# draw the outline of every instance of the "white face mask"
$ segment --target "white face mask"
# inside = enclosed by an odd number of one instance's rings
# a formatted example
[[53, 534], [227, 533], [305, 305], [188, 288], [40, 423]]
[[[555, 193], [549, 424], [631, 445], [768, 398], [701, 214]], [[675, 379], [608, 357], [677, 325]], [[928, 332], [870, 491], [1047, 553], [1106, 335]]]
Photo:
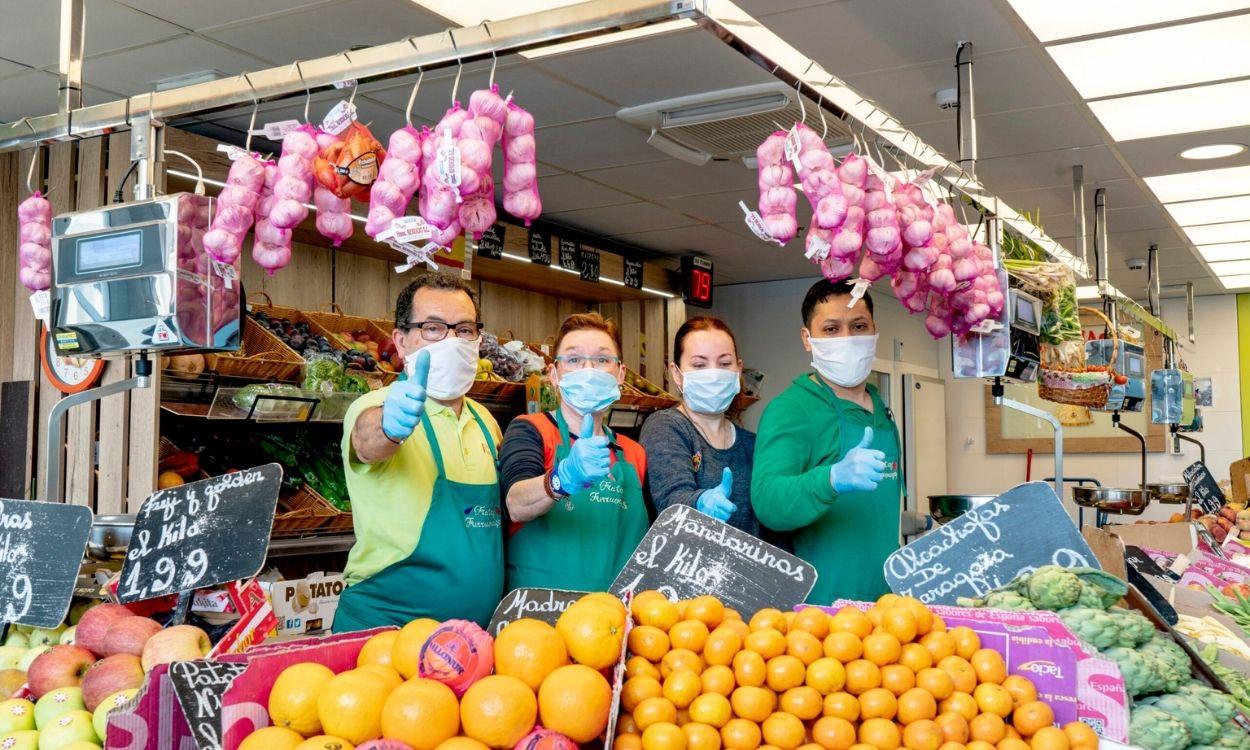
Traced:
[[714, 368], [705, 368], [686, 371], [682, 371], [682, 394], [687, 407], [693, 412], [707, 414], [723, 414], [732, 403], [740, 388], [740, 375], [739, 371]]
[[821, 338], [809, 337], [812, 353], [812, 366], [826, 379], [842, 387], [855, 387], [864, 382], [869, 376], [874, 358], [879, 334], [854, 336]]
[[[423, 348], [430, 354], [430, 366], [427, 388], [428, 396], [437, 400], [444, 401], [454, 400], [463, 396], [471, 387], [477, 372], [479, 340], [468, 340], [457, 337], [452, 333], [446, 338]], [[408, 360], [415, 362], [415, 354]]]

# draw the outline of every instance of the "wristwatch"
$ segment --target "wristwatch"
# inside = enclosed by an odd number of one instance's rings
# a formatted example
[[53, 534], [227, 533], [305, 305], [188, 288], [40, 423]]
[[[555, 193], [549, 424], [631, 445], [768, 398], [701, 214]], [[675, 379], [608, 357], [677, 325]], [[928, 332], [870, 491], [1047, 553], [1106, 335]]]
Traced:
[[570, 493], [563, 488], [556, 469], [553, 469], [544, 475], [545, 483], [545, 488], [548, 496], [554, 499], [562, 499], [568, 497]]

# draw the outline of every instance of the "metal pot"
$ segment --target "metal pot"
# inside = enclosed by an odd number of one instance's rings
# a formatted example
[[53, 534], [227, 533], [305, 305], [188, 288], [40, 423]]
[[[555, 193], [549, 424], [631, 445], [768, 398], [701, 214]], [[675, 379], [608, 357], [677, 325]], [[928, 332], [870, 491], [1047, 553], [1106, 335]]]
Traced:
[[1141, 515], [1150, 503], [1150, 497], [1143, 494], [1142, 489], [1123, 489], [1092, 486], [1078, 486], [1073, 488], [1073, 499], [1076, 504], [1085, 507], [1094, 508], [1105, 513], [1135, 515]]
[[947, 523], [965, 513], [969, 510], [985, 504], [995, 499], [996, 495], [971, 495], [948, 494], [944, 495], [929, 495], [930, 514], [938, 524]]
[[1152, 483], [1147, 486], [1153, 500], [1165, 504], [1185, 504], [1189, 498], [1189, 486], [1185, 483]]
[[87, 551], [89, 557], [99, 561], [120, 560], [125, 554], [131, 538], [136, 518], [134, 514], [127, 515], [103, 515], [95, 517], [88, 542]]

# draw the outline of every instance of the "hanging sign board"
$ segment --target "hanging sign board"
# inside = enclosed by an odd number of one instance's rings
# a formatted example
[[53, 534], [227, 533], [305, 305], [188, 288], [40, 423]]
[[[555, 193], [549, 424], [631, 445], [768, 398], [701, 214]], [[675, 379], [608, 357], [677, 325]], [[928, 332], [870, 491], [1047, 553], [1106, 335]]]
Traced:
[[68, 611], [92, 525], [92, 512], [85, 506], [46, 502], [0, 499], [0, 618], [5, 622], [52, 629], [60, 624]]
[[1031, 482], [1014, 487], [988, 503], [971, 510], [891, 554], [884, 564], [885, 579], [893, 592], [918, 598], [925, 604], [955, 604], [958, 597], [980, 597], [1007, 584], [1018, 575], [1045, 565], [1059, 565], [1065, 567], [1098, 567], [1098, 561], [1049, 485], [1041, 482]]
[[643, 263], [626, 257], [623, 262], [623, 282], [626, 287], [634, 289], [641, 289], [643, 284]]
[[264, 566], [282, 474], [281, 465], [274, 463], [158, 491], [150, 496], [141, 507], [123, 565], [117, 594], [122, 604], [193, 590], [253, 576]]
[[673, 600], [686, 599], [705, 594], [715, 595], [727, 606], [742, 612], [754, 612], [763, 607], [776, 607], [784, 611], [804, 602], [815, 584], [817, 572], [811, 564], [755, 537], [684, 505], [672, 505], [660, 513], [610, 588], [616, 594], [656, 589]]
[[564, 611], [588, 592], [538, 588], [520, 588], [511, 591], [503, 597], [493, 614], [487, 630], [493, 636], [497, 636], [505, 626], [514, 621], [527, 618], [534, 619], [554, 625]]
[[577, 260], [578, 270], [582, 281], [598, 283], [600, 274], [600, 254], [598, 250], [593, 248], [579, 247], [577, 251]]
[[222, 750], [222, 696], [232, 683], [235, 677], [246, 669], [247, 664], [197, 660], [175, 662], [171, 664], [168, 672], [175, 695], [191, 730], [198, 750]]
[[496, 223], [486, 230], [477, 242], [477, 252], [478, 256], [499, 260], [502, 256], [506, 228], [506, 224]]
[[580, 247], [578, 243], [571, 240], [561, 238], [559, 241], [559, 255], [558, 259], [560, 267], [571, 271], [578, 271], [578, 259], [580, 252]]
[[551, 262], [550, 237], [543, 233], [534, 229], [530, 229], [528, 235], [528, 253], [532, 263], [549, 266]]
[[1203, 462], [1197, 461], [1186, 468], [1183, 473], [1183, 477], [1189, 485], [1191, 497], [1196, 505], [1201, 508], [1204, 514], [1216, 514], [1225, 503], [1226, 499], [1218, 484], [1208, 468]]

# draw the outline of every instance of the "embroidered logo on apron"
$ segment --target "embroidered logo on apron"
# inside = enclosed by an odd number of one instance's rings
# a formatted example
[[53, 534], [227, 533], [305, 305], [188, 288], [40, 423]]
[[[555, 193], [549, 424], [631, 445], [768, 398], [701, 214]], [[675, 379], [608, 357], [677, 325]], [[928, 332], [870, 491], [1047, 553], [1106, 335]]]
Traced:
[[473, 505], [463, 510], [465, 528], [498, 528], [501, 524], [501, 515], [499, 509], [481, 505]]

